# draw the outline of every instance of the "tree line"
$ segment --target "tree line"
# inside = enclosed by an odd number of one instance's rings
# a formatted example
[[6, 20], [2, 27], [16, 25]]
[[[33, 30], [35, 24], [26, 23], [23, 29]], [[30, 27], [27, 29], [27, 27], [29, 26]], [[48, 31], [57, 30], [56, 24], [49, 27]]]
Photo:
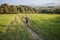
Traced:
[[32, 13], [32, 14], [35, 13], [45, 13], [50, 14], [55, 13], [56, 14], [60, 14], [60, 7], [52, 8], [38, 8], [38, 9], [33, 7], [22, 5], [17, 6], [15, 5], [11, 5], [5, 4], [1, 4], [0, 7], [0, 14], [12, 14], [25, 13], [29, 13], [27, 14]]
[[18, 6], [5, 4], [2, 4], [0, 7], [0, 14], [11, 14], [9, 13], [13, 14], [24, 13], [37, 13], [37, 10], [34, 8], [27, 6], [20, 5]]
[[59, 7], [56, 6], [54, 7], [49, 7], [39, 8], [39, 13], [43, 13], [52, 14], [60, 14], [60, 7], [58, 6]]

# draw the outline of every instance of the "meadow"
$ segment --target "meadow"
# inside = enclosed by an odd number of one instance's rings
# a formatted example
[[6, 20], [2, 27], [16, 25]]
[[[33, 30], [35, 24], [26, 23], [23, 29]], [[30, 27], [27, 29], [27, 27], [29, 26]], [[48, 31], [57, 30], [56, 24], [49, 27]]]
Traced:
[[14, 15], [12, 14], [4, 14], [2, 15], [1, 13], [0, 18], [0, 30], [3, 31], [6, 26], [9, 25], [10, 21], [13, 19]]
[[[30, 23], [28, 24], [30, 24], [29, 28], [34, 32], [41, 38], [44, 40], [60, 40], [60, 15], [56, 14], [27, 14], [28, 15], [30, 19]], [[19, 14], [18, 13], [16, 17], [15, 14], [10, 14], [6, 15], [8, 14], [2, 14], [4, 15], [0, 15], [0, 40], [34, 40], [30, 33], [28, 31], [25, 24], [24, 26], [21, 22], [19, 17], [22, 16], [23, 21], [25, 21], [25, 18], [26, 14]], [[7, 26], [5, 25], [10, 24]], [[17, 18], [14, 18], [15, 17]], [[15, 20], [12, 20], [13, 19]], [[11, 21], [11, 22], [10, 23], [10, 21]]]
[[[37, 15], [39, 16], [35, 15], [35, 17], [33, 16], [30, 23], [31, 27], [29, 27], [41, 37], [45, 40], [60, 40], [60, 15]], [[33, 18], [34, 18], [34, 19], [33, 20]]]

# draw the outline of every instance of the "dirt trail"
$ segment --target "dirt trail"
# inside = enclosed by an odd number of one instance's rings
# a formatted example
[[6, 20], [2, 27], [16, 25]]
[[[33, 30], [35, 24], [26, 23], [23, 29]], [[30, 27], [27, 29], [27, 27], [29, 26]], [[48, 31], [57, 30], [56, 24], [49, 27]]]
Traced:
[[39, 36], [28, 27], [20, 18], [22, 24], [26, 27], [28, 31], [34, 39], [35, 40], [42, 40]]
[[26, 27], [28, 31], [32, 36], [35, 40], [42, 40], [42, 39], [38, 37], [39, 36], [28, 27]]

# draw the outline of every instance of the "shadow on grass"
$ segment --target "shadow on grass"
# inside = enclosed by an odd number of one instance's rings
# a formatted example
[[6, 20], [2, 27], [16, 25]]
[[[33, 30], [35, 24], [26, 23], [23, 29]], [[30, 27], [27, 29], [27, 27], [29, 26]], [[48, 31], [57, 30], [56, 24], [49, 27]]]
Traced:
[[0, 24], [0, 26], [5, 27], [7, 25]]
[[5, 33], [1, 31], [0, 32], [0, 40], [5, 40]]

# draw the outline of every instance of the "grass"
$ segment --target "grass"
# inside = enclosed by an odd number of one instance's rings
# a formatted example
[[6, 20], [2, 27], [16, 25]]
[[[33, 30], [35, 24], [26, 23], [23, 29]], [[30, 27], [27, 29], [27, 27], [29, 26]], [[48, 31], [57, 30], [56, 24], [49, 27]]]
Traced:
[[[60, 15], [56, 14], [28, 14], [28, 15], [30, 18], [30, 28], [40, 37], [45, 40], [60, 40]], [[24, 19], [25, 17], [25, 15], [21, 14], [21, 17], [22, 15]]]
[[[60, 40], [59, 36], [60, 38], [60, 15], [36, 15], [32, 17], [31, 15], [32, 18], [31, 19], [30, 25], [31, 23], [31, 29], [35, 32], [45, 40]], [[33, 18], [34, 18], [34, 19], [33, 20]]]
[[[6, 30], [4, 31], [2, 29], [0, 29], [0, 40], [33, 40], [32, 36], [28, 32], [24, 25], [21, 24], [20, 19], [17, 18], [12, 21], [11, 22], [8, 26], [6, 26]], [[1, 15], [1, 18], [3, 18], [3, 20], [5, 20], [5, 18], [7, 18], [7, 15], [9, 18], [8, 19], [10, 18], [9, 22], [11, 19], [12, 16], [8, 16], [8, 15], [5, 14], [5, 15]], [[8, 21], [6, 21], [6, 23], [4, 23], [5, 21], [4, 21], [2, 25], [5, 24], [6, 25], [8, 23]], [[5, 29], [5, 26], [3, 27], [3, 26], [0, 27], [0, 28], [2, 27], [3, 29]], [[10, 15], [10, 14], [9, 14]], [[6, 16], [5, 15], [6, 15]], [[7, 19], [6, 19], [7, 20]], [[15, 20], [15, 21], [14, 21]]]
[[12, 15], [14, 14], [0, 14], [0, 31], [3, 31], [11, 20], [14, 16]]
[[6, 25], [13, 17], [13, 14], [2, 14], [4, 15], [0, 15], [0, 24]]
[[[40, 37], [45, 40], [60, 40], [60, 15], [56, 14], [26, 14], [29, 16], [30, 20], [30, 27], [32, 30], [33, 31]], [[19, 22], [16, 22], [18, 24], [14, 24], [15, 22], [12, 22], [10, 25], [10, 27], [9, 25], [5, 32], [3, 32], [3, 28], [4, 30], [5, 28], [4, 24], [5, 26], [8, 22], [9, 24], [9, 22], [12, 18], [13, 16], [14, 18], [14, 13], [13, 15], [11, 14], [2, 14], [4, 15], [0, 15], [0, 40], [33, 40], [32, 36], [29, 34], [25, 26], [20, 23], [22, 22], [19, 23], [20, 20], [19, 19], [15, 20]], [[22, 16], [22, 19], [25, 20], [25, 14], [18, 14], [18, 16]]]

